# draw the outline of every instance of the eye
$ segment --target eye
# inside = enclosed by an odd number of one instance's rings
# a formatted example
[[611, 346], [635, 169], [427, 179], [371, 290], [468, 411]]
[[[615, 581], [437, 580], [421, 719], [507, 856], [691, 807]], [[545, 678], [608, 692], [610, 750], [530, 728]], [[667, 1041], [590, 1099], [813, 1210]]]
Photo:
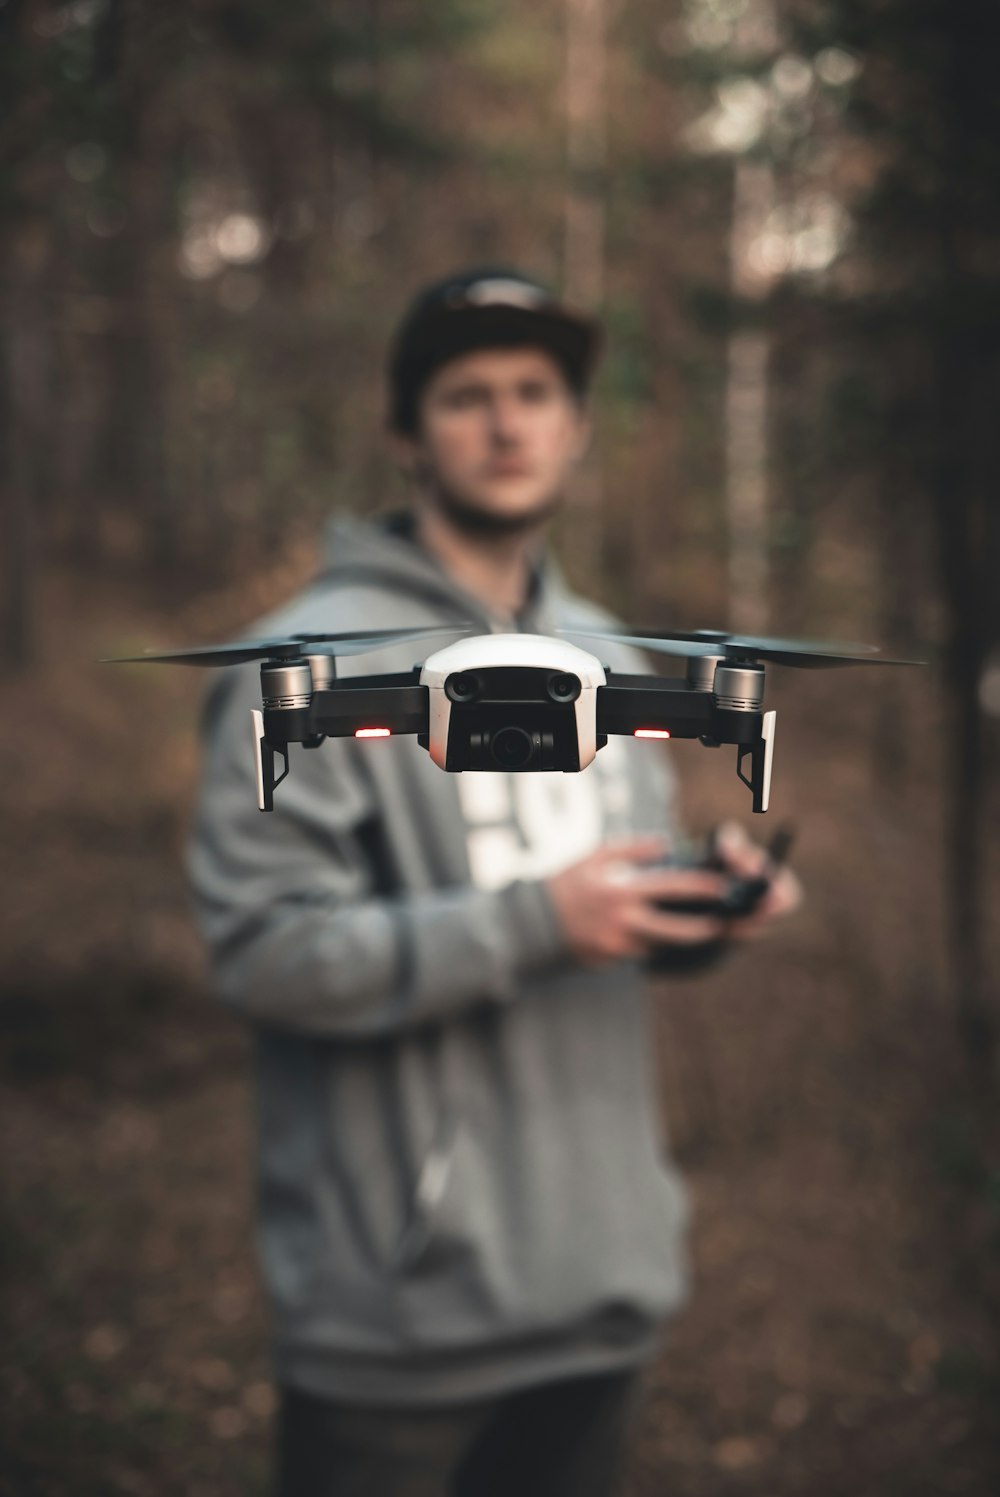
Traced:
[[552, 386], [542, 381], [530, 381], [521, 385], [520, 392], [522, 400], [530, 404], [538, 404], [543, 403], [551, 399], [554, 392]]
[[459, 410], [471, 408], [482, 402], [484, 395], [482, 388], [477, 386], [461, 386], [444, 395], [443, 402], [447, 409]]

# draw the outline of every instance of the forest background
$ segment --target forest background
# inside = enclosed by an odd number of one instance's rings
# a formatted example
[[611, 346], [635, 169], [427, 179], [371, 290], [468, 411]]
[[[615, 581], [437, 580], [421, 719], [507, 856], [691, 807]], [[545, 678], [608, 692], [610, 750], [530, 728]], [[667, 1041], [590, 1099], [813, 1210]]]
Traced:
[[[1000, 91], [987, 5], [968, 0], [444, 0], [433, 6], [320, 0], [6, 0], [0, 6], [0, 463], [5, 731], [0, 740], [5, 886], [0, 910], [4, 1265], [0, 1491], [19, 1494], [263, 1494], [273, 1411], [253, 1258], [246, 1036], [209, 995], [180, 862], [197, 770], [198, 679], [184, 672], [97, 667], [98, 655], [233, 636], [312, 574], [323, 520], [335, 508], [369, 514], [403, 497], [384, 442], [383, 363], [387, 335], [418, 285], [467, 263], [517, 264], [605, 318], [609, 344], [595, 393], [597, 441], [553, 542], [574, 583], [642, 626], [727, 627], [877, 642], [930, 664], [917, 672], [769, 673], [781, 725], [776, 815], [795, 821], [808, 905], [787, 932], [703, 982], [671, 982], [656, 992], [665, 1117], [695, 1198], [695, 1293], [657, 1368], [632, 1481], [634, 1495], [996, 1492], [1000, 1329], [1000, 1131], [997, 1124], [998, 804], [993, 768], [1000, 729]], [[675, 751], [693, 829], [749, 810], [729, 762], [690, 747]]]

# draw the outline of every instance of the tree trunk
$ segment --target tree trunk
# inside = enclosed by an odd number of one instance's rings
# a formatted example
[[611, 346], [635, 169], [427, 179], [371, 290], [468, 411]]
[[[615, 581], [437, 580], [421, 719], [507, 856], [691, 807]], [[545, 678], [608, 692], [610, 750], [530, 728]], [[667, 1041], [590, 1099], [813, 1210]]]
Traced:
[[952, 969], [956, 983], [959, 1032], [973, 1079], [985, 1088], [996, 1083], [997, 1019], [989, 1001], [985, 961], [983, 806], [985, 793], [984, 734], [978, 693], [989, 641], [989, 616], [986, 598], [995, 581], [989, 574], [986, 517], [994, 501], [995, 473], [981, 471], [977, 458], [984, 445], [982, 434], [996, 422], [994, 401], [983, 393], [994, 366], [995, 324], [987, 337], [976, 304], [969, 305], [968, 247], [986, 228], [970, 185], [977, 184], [968, 164], [977, 160], [983, 105], [996, 88], [993, 66], [987, 55], [988, 33], [981, 12], [967, 1], [946, 12], [940, 176], [938, 196], [939, 252], [935, 290], [936, 323], [933, 330], [935, 439], [937, 454], [932, 483], [944, 595], [949, 615], [945, 662], [951, 707], [948, 732], [950, 809], [946, 892]]
[[972, 346], [948, 337], [938, 349], [936, 399], [938, 459], [934, 476], [933, 499], [943, 587], [948, 614], [945, 660], [947, 712], [947, 778], [950, 806], [947, 832], [946, 901], [951, 968], [955, 979], [959, 1032], [972, 1074], [985, 1086], [992, 1078], [997, 1040], [996, 1023], [987, 995], [983, 923], [984, 850], [982, 836], [982, 808], [985, 792], [983, 728], [978, 692], [986, 657], [987, 621], [975, 487], [969, 459], [971, 440], [969, 415], [977, 403], [977, 371]]
[[[598, 312], [603, 304], [605, 287], [605, 175], [607, 152], [605, 84], [606, 74], [605, 0], [565, 0], [566, 50], [565, 92], [567, 173], [564, 212], [564, 290], [569, 302]], [[588, 585], [593, 586], [599, 574], [603, 547], [604, 475], [593, 453], [578, 481], [577, 509], [574, 526], [575, 548]]]
[[603, 302], [605, 270], [605, 173], [607, 160], [605, 0], [566, 0], [566, 154], [568, 174], [565, 207], [565, 289], [568, 299], [597, 310]]
[[3, 262], [3, 284], [6, 291], [3, 321], [5, 335], [0, 353], [0, 486], [4, 499], [5, 519], [4, 570], [6, 575], [4, 637], [6, 662], [15, 669], [26, 669], [37, 656], [37, 510], [42, 487], [42, 461], [47, 450], [46, 415], [46, 347], [42, 310], [38, 303], [38, 263], [45, 250], [40, 232], [29, 227], [9, 243]]
[[[726, 508], [728, 539], [729, 628], [752, 633], [765, 633], [768, 622], [768, 396], [770, 335], [763, 327], [735, 329], [729, 340], [725, 400]], [[770, 279], [756, 271], [749, 248], [760, 233], [774, 198], [773, 172], [766, 163], [740, 159], [735, 163], [731, 241], [731, 285], [735, 298], [759, 302], [770, 288]]]

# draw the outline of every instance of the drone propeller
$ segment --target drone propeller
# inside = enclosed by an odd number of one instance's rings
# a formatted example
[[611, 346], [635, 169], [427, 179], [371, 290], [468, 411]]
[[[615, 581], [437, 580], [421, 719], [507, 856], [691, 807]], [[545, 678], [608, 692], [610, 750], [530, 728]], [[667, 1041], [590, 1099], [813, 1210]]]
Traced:
[[628, 634], [606, 631], [562, 630], [563, 634], [624, 644], [663, 654], [687, 657], [721, 656], [734, 662], [764, 661], [807, 669], [837, 668], [857, 664], [915, 665], [922, 662], [888, 659], [880, 655], [875, 646], [809, 641], [799, 641], [705, 630], [661, 633], [639, 631]]
[[158, 663], [185, 664], [206, 667], [235, 665], [261, 659], [293, 659], [306, 654], [328, 654], [334, 656], [357, 655], [413, 639], [443, 634], [468, 633], [469, 625], [436, 626], [334, 633], [303, 633], [272, 640], [240, 641], [227, 645], [198, 647], [166, 653], [146, 653], [137, 657], [107, 658], [100, 663]]

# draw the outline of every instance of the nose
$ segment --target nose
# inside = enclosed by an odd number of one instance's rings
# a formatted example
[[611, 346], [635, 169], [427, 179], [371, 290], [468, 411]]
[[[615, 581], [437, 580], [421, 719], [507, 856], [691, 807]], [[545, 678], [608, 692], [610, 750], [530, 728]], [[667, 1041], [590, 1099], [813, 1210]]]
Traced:
[[491, 409], [493, 438], [499, 445], [508, 446], [515, 445], [523, 438], [523, 405], [515, 394], [500, 394], [493, 400]]

